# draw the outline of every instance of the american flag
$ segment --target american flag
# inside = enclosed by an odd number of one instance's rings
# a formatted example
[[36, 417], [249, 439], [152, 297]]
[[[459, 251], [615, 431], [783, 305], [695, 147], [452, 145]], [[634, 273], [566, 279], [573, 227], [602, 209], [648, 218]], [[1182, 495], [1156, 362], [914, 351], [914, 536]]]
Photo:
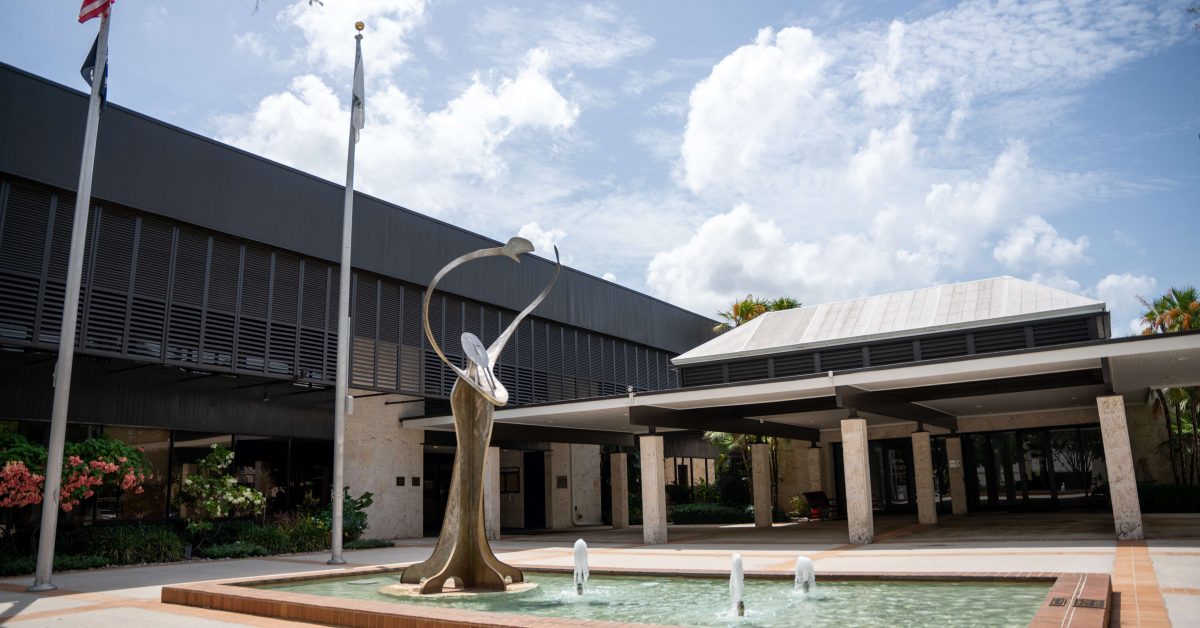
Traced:
[[99, 16], [108, 12], [115, 0], [83, 0], [79, 16], [79, 22], [82, 23]]

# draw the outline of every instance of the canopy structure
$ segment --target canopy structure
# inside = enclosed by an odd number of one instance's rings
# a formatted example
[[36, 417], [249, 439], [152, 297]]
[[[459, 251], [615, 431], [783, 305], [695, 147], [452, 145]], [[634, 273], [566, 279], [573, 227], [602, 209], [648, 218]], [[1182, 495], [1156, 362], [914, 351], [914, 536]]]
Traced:
[[[1104, 303], [1009, 277], [984, 280], [765, 314], [674, 359], [682, 374], [682, 388], [499, 410], [495, 421], [509, 429], [554, 430], [559, 438], [576, 434], [595, 443], [599, 434], [638, 438], [644, 461], [661, 459], [662, 434], [679, 431], [718, 431], [809, 441], [815, 445], [837, 443], [842, 457], [812, 463], [812, 485], [841, 496], [853, 542], [870, 542], [873, 480], [868, 441], [912, 438], [910, 453], [921, 523], [936, 522], [929, 479], [934, 475], [930, 453], [930, 435], [946, 441], [939, 455], [949, 456], [956, 512], [965, 512], [961, 435], [1099, 425], [1103, 437], [1102, 474], [1119, 538], [1141, 538], [1141, 515], [1136, 492], [1134, 450], [1154, 452], [1158, 442], [1147, 442], [1147, 430], [1162, 430], [1161, 421], [1150, 423], [1148, 405], [1153, 389], [1200, 385], [1200, 332], [1112, 338]], [[447, 430], [451, 419], [445, 415], [406, 420], [405, 426]], [[647, 516], [646, 541], [665, 539], [665, 515], [661, 534]], [[1025, 478], [1027, 461], [1004, 473]], [[1138, 431], [1140, 441], [1131, 445], [1131, 431]], [[644, 513], [658, 506], [644, 501]], [[644, 500], [653, 500], [653, 491], [644, 491]]]

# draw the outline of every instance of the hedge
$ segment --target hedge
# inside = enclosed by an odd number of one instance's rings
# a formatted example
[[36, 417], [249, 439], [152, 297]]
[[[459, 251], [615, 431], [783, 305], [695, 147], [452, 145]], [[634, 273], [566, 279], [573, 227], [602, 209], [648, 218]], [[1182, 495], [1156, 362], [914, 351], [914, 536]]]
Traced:
[[235, 542], [233, 543], [211, 545], [200, 550], [199, 554], [206, 558], [240, 558], [256, 556], [265, 556], [272, 553], [262, 546], [249, 543]]
[[668, 508], [668, 519], [674, 524], [722, 524], [749, 523], [754, 521], [753, 508], [712, 504], [680, 504]]
[[111, 565], [171, 562], [182, 560], [184, 556], [184, 543], [168, 525], [95, 525], [74, 528], [60, 532], [55, 549], [66, 554], [89, 554], [103, 557]]
[[[70, 570], [81, 570], [105, 567], [109, 564], [107, 559], [100, 556], [83, 554], [85, 555], [55, 555], [53, 568], [55, 572]], [[6, 558], [0, 562], [0, 577], [23, 575], [34, 573], [36, 567], [36, 557], [16, 557], [14, 558]]]
[[1138, 490], [1139, 501], [1143, 512], [1150, 513], [1200, 513], [1200, 486], [1176, 485], [1167, 485], [1151, 483], [1138, 483]]

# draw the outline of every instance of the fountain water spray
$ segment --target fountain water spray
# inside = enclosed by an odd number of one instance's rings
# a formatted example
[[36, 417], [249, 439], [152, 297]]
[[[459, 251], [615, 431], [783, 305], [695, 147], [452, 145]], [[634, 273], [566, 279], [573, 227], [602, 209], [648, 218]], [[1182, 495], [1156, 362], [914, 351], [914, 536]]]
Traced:
[[744, 574], [741, 554], [734, 553], [732, 557], [732, 564], [730, 578], [730, 593], [732, 609], [736, 612], [739, 617], [745, 615], [745, 609], [743, 600], [744, 584]]
[[574, 545], [574, 572], [573, 577], [575, 588], [577, 595], [582, 595], [584, 584], [588, 579], [589, 575], [587, 545], [583, 539], [578, 539]]
[[803, 556], [798, 556], [795, 565], [795, 577], [794, 590], [808, 594], [815, 590], [815, 571], [812, 560]]

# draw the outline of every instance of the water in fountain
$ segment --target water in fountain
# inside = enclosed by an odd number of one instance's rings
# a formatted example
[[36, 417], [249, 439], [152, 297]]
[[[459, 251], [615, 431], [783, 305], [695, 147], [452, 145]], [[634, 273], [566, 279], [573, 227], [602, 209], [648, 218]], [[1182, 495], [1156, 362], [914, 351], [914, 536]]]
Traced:
[[744, 589], [744, 574], [741, 554], [734, 553], [732, 557], [732, 564], [730, 578], [730, 594], [732, 611], [739, 616], [744, 616], [744, 611], [743, 595]]
[[816, 582], [815, 581], [815, 570], [811, 559], [803, 556], [798, 556], [795, 565], [795, 576], [794, 587], [795, 591], [806, 594], [815, 593]]
[[578, 595], [582, 595], [584, 585], [587, 581], [589, 576], [587, 546], [586, 542], [582, 539], [578, 539], [574, 545], [574, 573], [573, 577], [575, 589]]

